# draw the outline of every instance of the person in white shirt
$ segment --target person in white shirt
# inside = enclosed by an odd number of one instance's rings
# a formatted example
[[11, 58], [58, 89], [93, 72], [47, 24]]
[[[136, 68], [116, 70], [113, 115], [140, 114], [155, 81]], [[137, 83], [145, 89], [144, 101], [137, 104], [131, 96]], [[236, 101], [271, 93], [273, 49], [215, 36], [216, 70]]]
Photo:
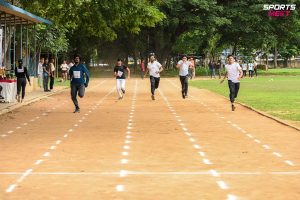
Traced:
[[235, 60], [232, 54], [227, 57], [228, 61], [228, 63], [229, 64], [225, 65], [225, 73], [224, 77], [221, 81], [220, 83], [223, 83], [226, 77], [228, 78], [228, 84], [230, 92], [229, 98], [230, 97], [232, 111], [234, 111], [236, 107], [235, 107], [234, 103], [239, 91], [240, 85], [240, 79], [242, 78], [243, 74], [242, 70], [240, 66]]
[[157, 89], [159, 85], [160, 79], [160, 74], [163, 70], [163, 68], [161, 64], [157, 61], [155, 56], [154, 54], [150, 54], [150, 56], [149, 61], [147, 66], [147, 70], [145, 74], [145, 76], [148, 72], [149, 71], [150, 78], [151, 90], [151, 96], [152, 100], [155, 100], [155, 89]]
[[67, 60], [64, 60], [60, 67], [62, 71], [62, 75], [63, 81], [66, 81], [67, 80], [67, 76], [69, 67], [66, 61]]
[[252, 78], [253, 76], [253, 71], [254, 69], [253, 68], [254, 66], [252, 62], [248, 63], [248, 65], [249, 77]]
[[193, 63], [187, 60], [187, 56], [184, 55], [181, 60], [177, 63], [176, 68], [179, 69], [179, 76], [182, 88], [182, 97], [184, 100], [187, 96], [188, 89], [188, 85], [189, 69], [192, 69], [193, 67]]
[[39, 61], [37, 72], [38, 76], [38, 80], [40, 88], [43, 88], [43, 70], [44, 58], [40, 58], [40, 63]]

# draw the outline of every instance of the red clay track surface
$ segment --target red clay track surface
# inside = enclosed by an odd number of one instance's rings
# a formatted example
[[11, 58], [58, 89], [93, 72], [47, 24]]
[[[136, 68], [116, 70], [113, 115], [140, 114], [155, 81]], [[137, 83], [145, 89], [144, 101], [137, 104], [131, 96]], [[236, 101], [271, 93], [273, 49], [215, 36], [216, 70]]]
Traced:
[[159, 89], [156, 93], [156, 101], [151, 101], [149, 80], [133, 79], [127, 81], [125, 98], [118, 102], [114, 79], [94, 79], [87, 90], [84, 98], [80, 100], [81, 114], [73, 114], [73, 105], [70, 99], [69, 91], [64, 92], [0, 116], [1, 125], [0, 130], [0, 200], [24, 199], [29, 200], [67, 200], [72, 199], [81, 200], [123, 200], [197, 200], [208, 199], [217, 200], [226, 199], [230, 200], [241, 199], [289, 199], [293, 200], [300, 199], [300, 132], [272, 120], [238, 105], [235, 112], [230, 111], [230, 102], [208, 91], [190, 88], [188, 99], [181, 99], [179, 79], [162, 78]]

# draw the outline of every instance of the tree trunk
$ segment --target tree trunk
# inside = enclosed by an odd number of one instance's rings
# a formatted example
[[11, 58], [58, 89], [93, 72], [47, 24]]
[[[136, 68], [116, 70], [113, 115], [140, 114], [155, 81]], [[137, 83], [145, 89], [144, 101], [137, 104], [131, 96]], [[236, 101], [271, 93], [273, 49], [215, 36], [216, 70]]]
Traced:
[[277, 45], [275, 45], [274, 52], [274, 68], [277, 68], [278, 66], [278, 60], [277, 62], [278, 52]]

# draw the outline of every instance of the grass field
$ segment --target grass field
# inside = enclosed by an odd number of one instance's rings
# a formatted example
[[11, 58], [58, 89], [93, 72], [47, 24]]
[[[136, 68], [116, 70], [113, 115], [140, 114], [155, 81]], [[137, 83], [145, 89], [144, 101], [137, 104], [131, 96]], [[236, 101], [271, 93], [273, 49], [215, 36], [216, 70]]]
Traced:
[[[258, 78], [252, 79], [246, 78], [242, 79], [240, 92], [238, 96], [238, 101], [246, 104], [252, 107], [266, 112], [272, 115], [283, 119], [295, 121], [300, 121], [300, 76], [264, 76]], [[203, 80], [191, 81], [190, 85], [203, 89], [207, 89], [220, 94], [227, 97], [229, 93], [228, 89], [227, 82], [224, 82], [221, 86], [218, 79], [214, 79], [212, 80]]]

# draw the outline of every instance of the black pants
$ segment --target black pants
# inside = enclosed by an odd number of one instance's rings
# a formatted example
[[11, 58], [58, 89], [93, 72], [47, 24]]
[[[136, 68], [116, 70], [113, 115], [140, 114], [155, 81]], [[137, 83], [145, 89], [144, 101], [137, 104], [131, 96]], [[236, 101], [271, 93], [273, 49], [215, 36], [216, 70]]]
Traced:
[[188, 76], [179, 76], [180, 78], [180, 80], [182, 88], [182, 94], [186, 96], [188, 91]]
[[48, 82], [49, 78], [48, 74], [45, 75], [44, 73], [43, 78], [43, 83], [44, 91], [48, 91], [48, 84], [49, 80]]
[[239, 91], [240, 85], [239, 81], [238, 83], [235, 83], [230, 80], [228, 80], [228, 84], [230, 92], [229, 98], [230, 98], [231, 103], [234, 103], [235, 99], [237, 96]]
[[24, 99], [25, 95], [26, 82], [26, 78], [17, 78], [17, 95], [19, 96], [21, 92], [22, 89], [22, 99]]
[[249, 70], [249, 77], [253, 77], [253, 70]]
[[257, 69], [255, 67], [254, 71], [256, 78], [257, 76]]
[[151, 91], [151, 93], [153, 96], [155, 92], [155, 88], [156, 89], [159, 87], [160, 77], [156, 77], [150, 76]]
[[54, 77], [52, 76], [50, 76], [50, 90], [52, 90], [54, 85]]
[[76, 108], [80, 108], [79, 107], [77, 99], [77, 93], [78, 95], [81, 99], [84, 95], [85, 91], [85, 87], [86, 86], [82, 85], [71, 84], [71, 98]]
[[243, 77], [246, 77], [247, 75], [247, 71], [245, 70], [243, 70]]

